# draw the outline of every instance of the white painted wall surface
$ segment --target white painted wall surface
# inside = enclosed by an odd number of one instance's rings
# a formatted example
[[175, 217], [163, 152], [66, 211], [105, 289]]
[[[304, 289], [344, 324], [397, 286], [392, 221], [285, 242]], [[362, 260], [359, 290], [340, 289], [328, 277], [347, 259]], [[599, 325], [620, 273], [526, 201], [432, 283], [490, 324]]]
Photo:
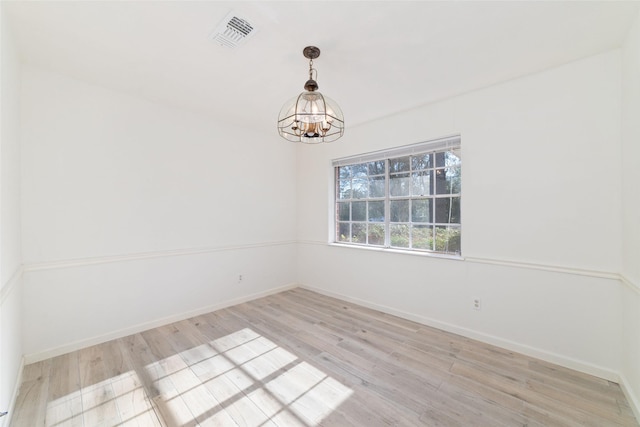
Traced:
[[[23, 352], [22, 343], [21, 315], [22, 301], [20, 220], [20, 155], [19, 132], [19, 103], [20, 67], [10, 29], [2, 5], [0, 5], [0, 34], [1, 42], [0, 49], [2, 58], [0, 72], [0, 250], [0, 411], [10, 411], [15, 397]], [[0, 418], [0, 426], [6, 425], [8, 417]]]
[[20, 384], [23, 355], [22, 315], [23, 299], [22, 279], [18, 274], [14, 280], [9, 282], [4, 285], [0, 299], [0, 337], [3, 341], [0, 347], [0, 407], [3, 412], [8, 411], [9, 415], [0, 419], [0, 426], [8, 426], [12, 415]]
[[[606, 377], [616, 379], [621, 360], [621, 307], [619, 282], [615, 280], [620, 268], [621, 249], [620, 130], [620, 52], [616, 50], [535, 74], [349, 129], [340, 143], [310, 149], [301, 146], [298, 155], [298, 195], [299, 277], [302, 284], [333, 294], [340, 295], [430, 323]], [[332, 178], [331, 159], [423, 141], [452, 134], [461, 134], [463, 163], [462, 249], [466, 262], [346, 248], [326, 245], [332, 207], [331, 194]], [[480, 312], [472, 310], [472, 298], [481, 297], [483, 306]], [[520, 267], [516, 264], [532, 264], [540, 269]], [[554, 272], [554, 267], [571, 273]]]
[[632, 392], [636, 410], [636, 415], [640, 420], [640, 191], [637, 186], [640, 181], [640, 15], [639, 13], [622, 50], [622, 164], [622, 231], [622, 273], [626, 285], [623, 291], [624, 325], [623, 372], [627, 386]]
[[259, 243], [294, 239], [295, 200], [293, 174], [295, 148], [278, 140], [277, 134], [265, 135], [216, 122], [213, 118], [161, 106], [137, 98], [26, 66], [23, 76], [23, 214], [24, 256], [26, 264], [99, 256], [107, 256], [160, 250]]
[[295, 257], [295, 243], [238, 248], [225, 248], [215, 251], [172, 256], [155, 255], [148, 258], [134, 258], [111, 262], [88, 263], [68, 266], [60, 264], [41, 270], [26, 270], [24, 280], [25, 316], [25, 336], [24, 349], [27, 363], [58, 355], [93, 344], [124, 336], [259, 297], [294, 284], [292, 261]]
[[[20, 65], [14, 45], [9, 22], [5, 20], [2, 24], [2, 103], [1, 107], [2, 115], [2, 142], [0, 156], [0, 191], [1, 195], [0, 206], [1, 233], [0, 262], [1, 283], [5, 284], [16, 272], [21, 264], [21, 241], [20, 182], [20, 144], [19, 125], [20, 121], [19, 110], [20, 101], [19, 97], [20, 87]], [[3, 15], [3, 20], [7, 19]]]
[[[25, 65], [22, 78], [23, 222], [25, 277], [25, 354], [32, 355], [85, 340], [96, 340], [109, 333], [223, 303], [295, 282], [295, 169], [295, 146], [283, 143], [275, 135], [264, 135], [217, 122], [211, 118], [167, 107]], [[237, 275], [244, 274], [247, 280], [238, 286]]]

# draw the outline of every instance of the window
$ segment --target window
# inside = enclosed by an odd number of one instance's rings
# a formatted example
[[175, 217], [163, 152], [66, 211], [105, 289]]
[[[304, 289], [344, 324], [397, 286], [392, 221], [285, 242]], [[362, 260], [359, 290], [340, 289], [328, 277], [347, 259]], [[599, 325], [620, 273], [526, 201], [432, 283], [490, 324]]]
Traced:
[[335, 169], [335, 241], [340, 243], [459, 255], [461, 250], [461, 161], [460, 138], [455, 137], [337, 160], [332, 163]]

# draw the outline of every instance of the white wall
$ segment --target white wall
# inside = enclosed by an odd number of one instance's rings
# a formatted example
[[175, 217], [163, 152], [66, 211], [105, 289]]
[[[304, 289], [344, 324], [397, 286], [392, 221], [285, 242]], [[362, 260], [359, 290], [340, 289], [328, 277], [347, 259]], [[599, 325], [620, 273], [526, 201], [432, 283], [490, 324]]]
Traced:
[[635, 401], [636, 415], [640, 420], [640, 192], [637, 187], [640, 182], [640, 13], [629, 34], [622, 51], [622, 116], [623, 120], [622, 133], [622, 191], [623, 253], [622, 273], [625, 285], [622, 294], [624, 321], [623, 371], [627, 388]]
[[[262, 293], [295, 283], [295, 147], [268, 136], [216, 122], [210, 118], [156, 104], [25, 65], [22, 77], [22, 169], [25, 315], [25, 352], [31, 360], [113, 336], [113, 331], [129, 331]], [[237, 284], [239, 274], [246, 278]]]
[[[621, 360], [621, 306], [618, 273], [621, 265], [620, 114], [620, 52], [616, 50], [356, 127], [348, 130], [341, 142], [311, 150], [299, 149], [298, 197], [299, 277], [304, 285], [431, 324], [616, 380]], [[332, 207], [330, 195], [332, 182], [331, 159], [460, 133], [462, 137], [463, 174], [462, 243], [465, 262], [326, 245]], [[482, 311], [472, 310], [472, 298], [482, 298]]]
[[[0, 71], [0, 240], [0, 411], [10, 411], [14, 400], [22, 358], [21, 321], [22, 293], [20, 221], [20, 154], [19, 135], [19, 63], [15, 50], [8, 21], [0, 5], [0, 29], [2, 61]], [[0, 417], [0, 426], [9, 419]]]

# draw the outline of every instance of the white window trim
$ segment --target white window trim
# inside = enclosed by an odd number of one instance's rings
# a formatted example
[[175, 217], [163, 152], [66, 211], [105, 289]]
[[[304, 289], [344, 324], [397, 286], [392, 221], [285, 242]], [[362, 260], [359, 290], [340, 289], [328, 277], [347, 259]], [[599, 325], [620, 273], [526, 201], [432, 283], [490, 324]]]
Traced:
[[439, 258], [451, 260], [466, 260], [463, 255], [424, 251], [405, 249], [394, 247], [387, 247], [367, 245], [330, 241], [328, 245], [343, 248], [361, 250], [367, 250], [377, 252], [384, 252], [426, 257], [435, 258]]
[[[409, 249], [342, 242], [336, 240], [336, 235], [335, 231], [337, 223], [337, 219], [335, 214], [336, 198], [335, 168], [337, 167], [382, 160], [433, 151], [442, 151], [454, 148], [461, 148], [461, 139], [460, 135], [452, 135], [433, 140], [366, 153], [334, 159], [332, 161], [332, 189], [330, 193], [331, 201], [331, 217], [329, 230], [330, 234], [328, 243], [332, 246], [347, 248], [362, 249], [383, 252], [387, 252], [456, 260], [464, 260], [462, 254], [447, 253]], [[461, 236], [463, 232], [462, 223], [459, 224]], [[459, 195], [462, 199], [462, 188]], [[388, 211], [388, 205], [384, 208]], [[386, 186], [390, 185], [387, 181]]]
[[435, 151], [444, 150], [455, 147], [460, 147], [461, 143], [461, 139], [459, 135], [455, 135], [434, 140], [382, 150], [372, 152], [358, 155], [350, 156], [332, 160], [332, 164], [333, 168], [337, 167], [382, 160], [410, 155], [427, 151]]

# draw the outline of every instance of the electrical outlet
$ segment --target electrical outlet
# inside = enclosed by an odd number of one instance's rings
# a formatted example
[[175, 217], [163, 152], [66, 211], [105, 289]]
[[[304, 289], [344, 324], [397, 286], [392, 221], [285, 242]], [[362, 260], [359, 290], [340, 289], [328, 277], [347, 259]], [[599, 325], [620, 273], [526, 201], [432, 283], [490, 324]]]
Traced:
[[481, 299], [479, 298], [474, 298], [473, 301], [473, 308], [476, 310], [481, 310], [482, 304]]
[[238, 283], [241, 283], [243, 281], [244, 277], [242, 274], [239, 274], [238, 277]]

